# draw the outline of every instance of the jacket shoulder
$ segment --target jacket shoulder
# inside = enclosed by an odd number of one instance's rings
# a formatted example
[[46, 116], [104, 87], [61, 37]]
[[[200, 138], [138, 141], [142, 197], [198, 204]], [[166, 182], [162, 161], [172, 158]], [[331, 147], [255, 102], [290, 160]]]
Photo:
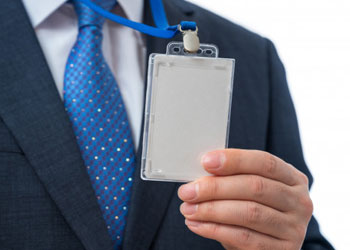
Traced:
[[[231, 51], [239, 51], [243, 54], [254, 54], [258, 55], [262, 53], [266, 56], [266, 50], [271, 42], [264, 37], [243, 27], [242, 26], [201, 7], [189, 2], [181, 0], [172, 0], [170, 4], [183, 13], [182, 18], [187, 18], [187, 20], [192, 20], [196, 21], [199, 28], [199, 35], [202, 43], [214, 43], [218, 45], [220, 50], [220, 54], [226, 56], [227, 48]], [[233, 56], [228, 54], [227, 56]]]

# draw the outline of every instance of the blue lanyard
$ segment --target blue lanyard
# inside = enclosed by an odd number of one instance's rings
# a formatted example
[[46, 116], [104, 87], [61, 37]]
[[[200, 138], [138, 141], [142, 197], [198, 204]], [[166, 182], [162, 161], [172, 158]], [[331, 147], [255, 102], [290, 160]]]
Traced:
[[110, 20], [139, 31], [145, 34], [161, 38], [171, 38], [175, 36], [178, 32], [178, 26], [180, 25], [183, 30], [196, 30], [196, 23], [188, 21], [183, 21], [178, 25], [169, 26], [162, 0], [150, 0], [150, 3], [153, 19], [157, 27], [155, 27], [132, 21], [107, 11], [102, 8], [89, 0], [79, 0], [93, 10], [104, 17]]

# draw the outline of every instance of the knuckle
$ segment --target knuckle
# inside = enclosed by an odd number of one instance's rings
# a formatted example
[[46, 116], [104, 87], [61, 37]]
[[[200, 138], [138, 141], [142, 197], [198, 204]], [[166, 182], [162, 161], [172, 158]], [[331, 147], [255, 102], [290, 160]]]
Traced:
[[261, 216], [261, 210], [259, 206], [255, 203], [251, 202], [248, 202], [247, 205], [246, 217], [246, 221], [249, 225], [254, 224], [260, 220]]
[[199, 196], [205, 196], [205, 198], [209, 198], [216, 197], [216, 196], [219, 192], [219, 187], [218, 180], [214, 177], [210, 176], [203, 179], [203, 180], [199, 182]]
[[289, 211], [296, 207], [296, 203], [297, 204], [295, 197], [294, 191], [291, 187], [284, 185], [276, 185], [275, 190], [276, 188], [277, 193], [279, 193], [281, 198], [282, 197], [283, 197], [283, 201], [282, 199], [281, 203], [283, 202], [285, 210]]
[[301, 172], [300, 173], [300, 179], [302, 183], [308, 186], [309, 184], [309, 180], [308, 176]]
[[287, 221], [282, 221], [280, 217], [275, 215], [274, 213], [270, 212], [269, 212], [265, 215], [264, 213], [264, 223], [265, 221], [266, 225], [269, 225], [274, 228], [279, 228], [281, 232], [282, 231], [285, 231], [285, 227], [288, 226], [289, 222]]
[[235, 159], [235, 166], [236, 164], [235, 168], [237, 168], [237, 171], [241, 170], [244, 164], [244, 154], [243, 152], [245, 151], [238, 150], [237, 152], [236, 150]]
[[215, 215], [217, 211], [216, 212], [214, 202], [209, 202], [205, 203], [204, 211], [201, 211], [208, 216], [213, 215]]
[[220, 229], [219, 226], [220, 228], [219, 224], [213, 223], [211, 223], [209, 227], [209, 231], [213, 238], [217, 238], [219, 234]]
[[206, 202], [204, 203], [200, 203], [197, 208], [195, 215], [196, 218], [202, 220], [209, 220], [216, 217], [217, 216], [217, 212], [216, 207], [214, 203], [215, 202]]
[[277, 158], [273, 155], [266, 152], [264, 152], [264, 171], [269, 174], [272, 175], [274, 175], [276, 173], [277, 167]]
[[301, 205], [302, 209], [307, 217], [311, 217], [314, 208], [313, 203], [309, 195], [308, 194], [304, 194], [299, 198], [299, 202]]
[[263, 179], [257, 176], [252, 175], [248, 178], [250, 178], [250, 185], [252, 189], [253, 193], [256, 197], [260, 197], [263, 196], [265, 189], [265, 183]]
[[293, 189], [290, 187], [284, 184], [279, 184], [279, 183], [274, 186], [274, 187], [277, 191], [277, 192], [286, 196], [286, 198], [290, 197], [292, 194]]
[[238, 235], [238, 240], [239, 238], [240, 245], [245, 246], [246, 246], [250, 245], [252, 236], [252, 231], [251, 231], [248, 229], [244, 229], [242, 228]]
[[220, 190], [220, 186], [218, 182], [218, 179], [216, 178], [212, 178], [211, 181], [210, 185], [211, 187], [211, 192], [213, 196], [214, 197], [215, 197], [219, 194]]

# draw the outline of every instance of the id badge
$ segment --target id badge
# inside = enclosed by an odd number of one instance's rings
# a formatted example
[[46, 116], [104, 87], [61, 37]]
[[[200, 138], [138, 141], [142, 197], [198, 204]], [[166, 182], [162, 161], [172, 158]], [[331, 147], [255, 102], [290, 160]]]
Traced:
[[209, 175], [201, 165], [201, 157], [208, 151], [227, 148], [232, 98], [235, 60], [226, 58], [218, 58], [218, 49], [215, 45], [201, 44], [197, 53], [187, 53], [184, 49], [183, 43], [177, 42], [168, 43], [166, 54], [151, 54], [149, 60], [147, 93], [145, 111], [145, 120], [141, 169], [141, 179], [146, 180], [181, 182], [192, 181], [200, 177]]

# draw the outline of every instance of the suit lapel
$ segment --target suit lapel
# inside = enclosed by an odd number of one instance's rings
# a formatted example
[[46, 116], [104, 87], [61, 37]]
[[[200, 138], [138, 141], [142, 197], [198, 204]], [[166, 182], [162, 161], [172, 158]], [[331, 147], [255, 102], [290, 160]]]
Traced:
[[[69, 120], [39, 45], [27, 16], [20, 0], [16, 0], [9, 2], [0, 2], [0, 29], [3, 33], [0, 39], [0, 115], [13, 134], [28, 160], [67, 221], [87, 249], [97, 249], [102, 250], [113, 249], [112, 241], [109, 236], [91, 185]], [[134, 182], [128, 219], [124, 238], [123, 249], [146, 249], [150, 247], [167, 209], [169, 201], [175, 194], [177, 185], [173, 183], [149, 182], [140, 180], [140, 169], [142, 145], [142, 135], [137, 155], [137, 167], [135, 171]], [[166, 0], [165, 6], [170, 24], [184, 20], [191, 20], [191, 9], [182, 9], [181, 4]], [[164, 53], [168, 40], [147, 37], [147, 59], [150, 53]], [[152, 19], [148, 5], [146, 0], [145, 7], [145, 23], [153, 25]], [[201, 41], [208, 42], [207, 34], [201, 32]], [[177, 40], [182, 38], [178, 35]]]
[[0, 29], [2, 33], [0, 40], [0, 115], [16, 139], [23, 152], [39, 178], [71, 227], [87, 249], [97, 249], [101, 250], [114, 249], [109, 236], [86, 171], [71, 125], [44, 58], [42, 52], [21, 2], [17, 0], [0, 2]]
[[[141, 161], [143, 133], [143, 125], [142, 129], [139, 146], [137, 153], [136, 162], [137, 167], [135, 171], [130, 206], [124, 238], [123, 247], [124, 250], [141, 249], [149, 249], [157, 230], [166, 211], [169, 202], [175, 191], [175, 183], [166, 183], [141, 180], [140, 176], [141, 168]], [[167, 44], [167, 40], [159, 39], [147, 36], [146, 38], [147, 48], [147, 60], [143, 63], [148, 63], [148, 58], [151, 53], [164, 53]], [[147, 24], [152, 25], [152, 19], [148, 5], [146, 0], [145, 2], [144, 19]], [[145, 75], [145, 87], [147, 84], [147, 78]]]

